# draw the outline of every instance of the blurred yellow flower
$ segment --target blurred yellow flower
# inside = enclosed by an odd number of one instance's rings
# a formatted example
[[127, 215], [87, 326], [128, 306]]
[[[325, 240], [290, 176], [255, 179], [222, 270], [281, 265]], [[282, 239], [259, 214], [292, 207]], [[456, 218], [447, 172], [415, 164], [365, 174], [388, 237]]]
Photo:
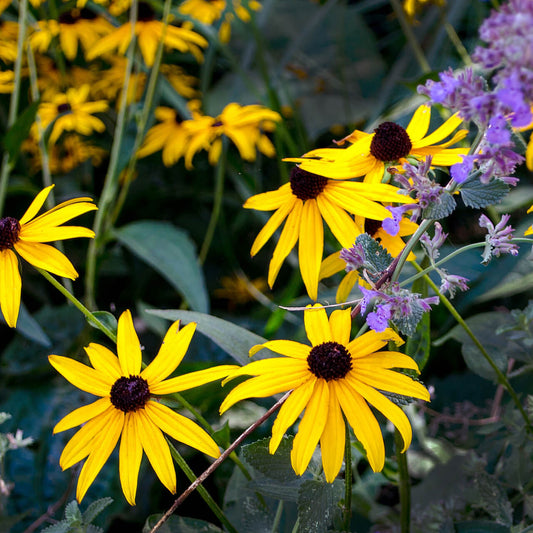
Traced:
[[79, 237], [94, 237], [94, 232], [84, 227], [72, 226], [62, 226], [63, 223], [90, 211], [98, 209], [91, 198], [81, 197], [66, 201], [36, 217], [54, 185], [44, 189], [37, 195], [21, 218], [6, 217], [0, 218], [0, 307], [8, 327], [16, 327], [21, 297], [21, 279], [16, 252], [29, 263], [53, 274], [75, 280], [78, 276], [74, 267], [65, 255], [54, 247], [43, 243]]
[[0, 73], [0, 93], [11, 93], [14, 88], [14, 71], [4, 71]]
[[157, 476], [170, 492], [176, 493], [176, 474], [168, 444], [163, 433], [212, 457], [220, 456], [219, 448], [212, 438], [196, 424], [158, 401], [153, 397], [187, 390], [222, 378], [237, 367], [233, 365], [214, 367], [168, 379], [184, 358], [197, 324], [191, 323], [180, 329], [180, 321], [173, 323], [166, 334], [160, 349], [153, 361], [142, 372], [142, 359], [141, 346], [129, 311], [125, 311], [119, 318], [117, 336], [117, 356], [103, 345], [92, 343], [85, 348], [92, 367], [63, 356], [49, 355], [49, 363], [75, 386], [100, 398], [92, 403], [72, 411], [55, 426], [54, 434], [84, 424], [66, 445], [60, 457], [60, 466], [64, 470], [87, 458], [79, 475], [76, 496], [79, 503], [120, 440], [119, 457], [119, 474], [124, 495], [130, 505], [135, 505], [139, 469], [144, 451]]

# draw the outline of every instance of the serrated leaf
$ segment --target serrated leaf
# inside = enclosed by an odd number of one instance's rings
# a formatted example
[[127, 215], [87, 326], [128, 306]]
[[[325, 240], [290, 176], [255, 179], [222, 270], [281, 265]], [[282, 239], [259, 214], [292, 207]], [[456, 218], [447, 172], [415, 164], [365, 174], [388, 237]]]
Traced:
[[[216, 526], [206, 521], [173, 515], [166, 520], [158, 530], [161, 533], [222, 533], [222, 530]], [[150, 516], [147, 518], [142, 531], [144, 533], [149, 533], [162, 516], [162, 514], [156, 514]]]
[[475, 473], [473, 480], [476, 491], [476, 495], [477, 499], [474, 505], [481, 508], [491, 516], [495, 520], [499, 523], [510, 527], [512, 523], [513, 510], [505, 491], [495, 477], [484, 471], [480, 471]]
[[342, 499], [344, 492], [343, 484], [340, 480], [336, 480], [331, 484], [324, 481], [308, 480], [303, 482], [299, 490], [298, 505], [298, 513], [300, 526], [302, 530], [308, 533], [321, 533], [328, 530], [333, 521], [339, 518], [341, 514], [340, 500]]
[[66, 505], [65, 510], [65, 518], [68, 523], [71, 524], [74, 522], [81, 522], [82, 518], [82, 515], [76, 500], [73, 500]]
[[505, 197], [509, 191], [509, 186], [502, 181], [497, 179], [492, 179], [486, 184], [481, 182], [478, 177], [471, 177], [461, 185], [460, 192], [462, 199], [466, 206], [479, 209], [499, 203]]
[[[176, 310], [158, 310], [152, 309], [145, 312], [174, 321], [179, 319], [185, 323], [196, 322], [198, 331], [205, 335], [224, 350], [241, 364], [246, 364], [250, 362], [249, 355], [249, 349], [258, 344], [262, 344], [267, 341], [262, 337], [228, 321], [209, 315], [192, 311]], [[257, 353], [253, 359], [268, 357], [274, 355], [271, 351], [264, 349]]]
[[417, 300], [413, 300], [411, 303], [411, 311], [406, 315], [404, 315], [398, 318], [394, 318], [392, 321], [400, 331], [403, 334], [407, 336], [411, 336], [415, 334], [418, 324], [422, 318], [425, 312], [426, 312]]
[[392, 256], [374, 239], [365, 232], [357, 237], [355, 243], [362, 246], [365, 256], [365, 260], [364, 267], [377, 273], [382, 272], [387, 269], [393, 260]]
[[69, 523], [65, 520], [58, 522], [57, 523], [47, 527], [40, 532], [42, 533], [68, 533], [70, 528], [70, 527]]
[[106, 498], [101, 498], [91, 503], [83, 513], [83, 520], [85, 524], [89, 524], [107, 507], [113, 502], [113, 499], [109, 497], [104, 497]]
[[444, 218], [448, 216], [455, 210], [456, 206], [456, 202], [452, 195], [448, 191], [443, 190], [439, 196], [437, 201], [426, 208], [422, 212], [422, 218], [427, 219], [438, 220]]
[[20, 148], [22, 143], [28, 136], [32, 125], [35, 121], [35, 117], [39, 106], [39, 102], [34, 102], [25, 109], [18, 117], [3, 139], [3, 146], [9, 154], [9, 162], [14, 164], [20, 152]]
[[194, 244], [186, 232], [167, 222], [148, 220], [142, 220], [127, 225], [115, 231], [115, 235], [118, 241], [162, 275], [183, 297], [192, 309], [201, 312], [209, 312], [209, 301], [203, 273], [198, 261]]

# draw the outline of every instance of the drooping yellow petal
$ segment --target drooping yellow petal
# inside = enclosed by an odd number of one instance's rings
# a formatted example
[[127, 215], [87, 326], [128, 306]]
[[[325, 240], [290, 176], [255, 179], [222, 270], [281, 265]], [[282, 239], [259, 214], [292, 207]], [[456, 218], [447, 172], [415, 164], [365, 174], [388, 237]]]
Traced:
[[348, 248], [353, 244], [357, 236], [361, 233], [355, 223], [352, 217], [347, 214], [345, 210], [335, 204], [328, 199], [327, 195], [321, 194], [316, 199], [320, 213], [326, 223], [336, 238], [342, 246]]
[[52, 246], [46, 244], [36, 243], [27, 243], [23, 241], [19, 241], [13, 245], [16, 251], [30, 264], [54, 274], [74, 280], [79, 276], [69, 259], [61, 252]]
[[265, 211], [269, 211], [277, 209], [289, 201], [291, 197], [294, 197], [291, 190], [290, 183], [286, 183], [276, 190], [258, 194], [247, 199], [243, 206], [244, 208]]
[[60, 225], [74, 218], [90, 211], [97, 210], [97, 206], [91, 202], [84, 202], [82, 198], [74, 198], [55, 207], [23, 225], [20, 236], [24, 236], [26, 231], [39, 232], [46, 232], [46, 230]]
[[16, 327], [19, 312], [21, 297], [21, 277], [19, 271], [18, 260], [14, 252], [10, 249], [0, 250], [0, 307], [5, 320], [8, 326], [13, 328]]
[[143, 409], [136, 411], [137, 431], [143, 448], [156, 474], [165, 487], [173, 494], [176, 492], [176, 476], [168, 444], [160, 429], [153, 423], [147, 413]]
[[143, 450], [137, 427], [137, 420], [135, 412], [128, 412], [125, 415], [119, 451], [119, 473], [123, 492], [126, 499], [130, 505], [135, 505], [136, 494], [139, 470], [142, 458], [142, 452]]
[[321, 344], [325, 342], [329, 342], [333, 340], [330, 326], [326, 312], [322, 305], [317, 304], [307, 308], [304, 313], [304, 320], [306, 333], [313, 346]]
[[151, 391], [153, 385], [160, 382], [169, 376], [178, 366], [181, 362], [188, 348], [196, 328], [196, 323], [191, 322], [185, 326], [180, 330], [180, 321], [178, 320], [171, 325], [165, 336], [159, 351], [154, 360], [141, 372], [141, 377], [147, 381]]
[[112, 409], [110, 419], [104, 431], [100, 432], [97, 443], [92, 443], [91, 452], [82, 469], [78, 481], [76, 495], [77, 501], [81, 502], [88, 489], [107, 460], [115, 447], [122, 431], [124, 420], [124, 413], [116, 409]]
[[123, 375], [127, 377], [140, 375], [142, 361], [141, 346], [133, 324], [132, 316], [130, 310], [125, 310], [118, 319], [117, 340], [117, 347], [118, 357]]
[[348, 351], [350, 352], [353, 358], [358, 358], [363, 357], [380, 349], [390, 341], [394, 341], [397, 345], [401, 345], [403, 342], [399, 336], [391, 329], [387, 328], [384, 332], [379, 333], [372, 330], [352, 340], [347, 346]]
[[107, 397], [99, 399], [92, 403], [81, 407], [71, 412], [58, 422], [53, 429], [54, 434], [64, 431], [85, 423], [89, 420], [95, 418], [108, 409], [111, 405], [110, 399]]
[[237, 365], [221, 365], [190, 373], [150, 385], [150, 393], [157, 395], [161, 395], [170, 394], [175, 392], [179, 392], [224, 378], [229, 374], [235, 370], [241, 368]]
[[117, 356], [107, 348], [105, 346], [95, 343], [91, 343], [86, 347], [84, 348], [94, 369], [98, 370], [104, 374], [109, 375], [114, 380], [119, 379], [122, 375], [120, 365]]
[[220, 456], [220, 452], [218, 447], [214, 440], [201, 428], [196, 423], [185, 417], [173, 411], [164, 405], [150, 400], [145, 407], [146, 413], [150, 420], [164, 432], [173, 438], [210, 456], [216, 458]]
[[329, 321], [333, 341], [346, 346], [349, 342], [351, 327], [351, 308], [341, 310], [336, 310], [331, 313]]
[[424, 104], [419, 106], [413, 115], [406, 129], [406, 131], [413, 145], [422, 139], [428, 131], [431, 115], [431, 107]]
[[403, 368], [415, 370], [418, 373], [420, 373], [416, 362], [410, 357], [403, 353], [392, 351], [384, 351], [372, 353], [364, 357], [358, 358], [356, 362], [357, 367], [366, 368], [370, 369], [374, 366], [388, 369], [395, 368]]
[[429, 401], [430, 397], [429, 393], [425, 387], [420, 383], [403, 374], [389, 370], [383, 369], [376, 366], [370, 369], [358, 366], [357, 369], [357, 379], [372, 387], [385, 391]]
[[[332, 201], [350, 213], [368, 218], [378, 220], [382, 220], [390, 216], [390, 211], [386, 210], [384, 206], [359, 194], [355, 194], [346, 187], [340, 187], [330, 187], [324, 194]], [[339, 182], [337, 185], [346, 184], [343, 182]]]
[[272, 427], [272, 437], [269, 443], [269, 453], [274, 454], [287, 430], [296, 420], [305, 408], [314, 390], [315, 384], [317, 380], [314, 376], [310, 376], [308, 380], [292, 391], [290, 395], [281, 407]]
[[28, 242], [50, 242], [74, 238], [83, 237], [90, 238], [94, 237], [94, 232], [87, 228], [75, 226], [57, 227], [53, 227], [35, 230], [26, 226], [21, 232], [20, 236], [21, 240]]
[[82, 390], [98, 396], [109, 396], [111, 388], [115, 380], [111, 377], [100, 371], [92, 368], [70, 358], [57, 355], [50, 355], [48, 359], [51, 365], [73, 385]]
[[401, 434], [404, 444], [402, 452], [405, 452], [410, 445], [412, 437], [412, 431], [410, 423], [407, 417], [400, 407], [393, 403], [382, 394], [373, 388], [356, 379], [353, 374], [348, 374], [346, 380], [350, 386], [365, 398], [365, 400], [382, 413], [387, 419], [391, 421]]
[[339, 303], [346, 302], [350, 293], [354, 286], [358, 281], [360, 276], [358, 271], [354, 270], [347, 273], [341, 281], [338, 287], [336, 297], [336, 302]]
[[274, 340], [272, 341], [268, 341], [260, 345], [257, 345], [251, 348], [249, 354], [251, 357], [264, 348], [269, 349], [274, 352], [290, 357], [298, 359], [307, 359], [307, 358], [312, 347], [295, 341], [287, 340]]
[[[413, 143], [413, 148], [418, 148], [430, 146], [436, 144], [444, 139], [460, 126], [463, 121], [459, 116], [457, 112], [447, 120], [439, 127], [428, 136]], [[455, 142], [457, 142], [458, 138]]]
[[320, 280], [326, 278], [333, 276], [335, 274], [344, 270], [346, 266], [346, 262], [340, 258], [340, 251], [331, 254], [322, 261], [320, 272]]
[[317, 379], [314, 390], [308, 403], [303, 417], [299, 425], [297, 434], [294, 439], [293, 446], [291, 453], [291, 463], [294, 470], [297, 475], [302, 475], [305, 471], [314, 452], [325, 427], [328, 415], [329, 397], [329, 390], [328, 383], [322, 379]]
[[[340, 406], [335, 393], [335, 387], [329, 387], [329, 402], [327, 420], [323, 431], [320, 440], [323, 467], [325, 476], [327, 482], [333, 483], [339, 472], [342, 466], [345, 444], [345, 424]], [[351, 469], [351, 464], [346, 466]]]
[[301, 274], [309, 296], [313, 300], [317, 301], [317, 296], [320, 267], [322, 260], [324, 239], [323, 230], [323, 224], [316, 200], [309, 200], [304, 203], [302, 211], [299, 233], [299, 263]]
[[342, 410], [356, 437], [361, 443], [365, 449], [371, 467], [374, 472], [378, 472], [383, 469], [385, 456], [385, 451], [383, 439], [380, 427], [376, 419], [363, 397], [352, 388], [343, 380], [337, 380], [332, 383], [334, 388]]
[[19, 222], [22, 226], [30, 220], [35, 217], [44, 204], [45, 201], [54, 185], [50, 185], [39, 192], [30, 205], [24, 214], [19, 220]]

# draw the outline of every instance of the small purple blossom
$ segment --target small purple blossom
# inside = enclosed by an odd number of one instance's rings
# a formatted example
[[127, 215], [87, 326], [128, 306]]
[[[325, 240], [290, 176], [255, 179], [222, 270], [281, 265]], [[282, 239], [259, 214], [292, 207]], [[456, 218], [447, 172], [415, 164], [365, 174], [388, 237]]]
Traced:
[[421, 237], [420, 241], [426, 250], [427, 253], [430, 260], [434, 261], [438, 259], [440, 255], [439, 249], [444, 243], [448, 236], [448, 234], [444, 232], [442, 227], [439, 222], [435, 222], [434, 225], [435, 230], [434, 233], [434, 237], [430, 238], [426, 231]]
[[453, 179], [458, 183], [463, 183], [468, 178], [474, 167], [475, 157], [466, 155], [463, 158], [461, 162], [455, 164], [450, 167], [450, 173]]
[[441, 276], [441, 284], [439, 289], [442, 294], [449, 293], [450, 299], [454, 297], [457, 289], [464, 291], [468, 290], [468, 286], [467, 283], [469, 279], [461, 276], [448, 274], [444, 269], [438, 269], [439, 273]]
[[346, 272], [357, 270], [360, 268], [362, 268], [366, 260], [365, 253], [363, 247], [360, 243], [356, 243], [350, 248], [343, 248], [340, 253], [340, 258], [346, 262], [346, 266], [345, 268]]
[[486, 242], [484, 251], [482, 255], [483, 259], [482, 264], [487, 264], [493, 256], [498, 257], [503, 254], [509, 254], [516, 256], [519, 250], [518, 246], [512, 243], [514, 229], [511, 225], [507, 225], [510, 215], [503, 215], [499, 223], [495, 226], [486, 215], [482, 214], [479, 219], [479, 225], [489, 231], [485, 238]]
[[392, 218], [387, 218], [382, 221], [382, 227], [389, 235], [394, 236], [398, 234], [400, 228], [399, 226], [401, 221], [403, 217], [406, 212], [413, 209], [413, 204], [405, 204], [398, 207], [393, 207], [389, 206], [385, 207], [392, 213]]

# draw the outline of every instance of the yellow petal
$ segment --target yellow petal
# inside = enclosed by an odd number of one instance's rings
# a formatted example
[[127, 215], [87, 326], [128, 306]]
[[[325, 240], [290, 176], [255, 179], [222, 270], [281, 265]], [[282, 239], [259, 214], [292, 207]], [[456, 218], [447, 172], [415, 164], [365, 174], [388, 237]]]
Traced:
[[383, 369], [375, 366], [371, 369], [367, 369], [357, 365], [356, 375], [357, 379], [372, 387], [385, 391], [429, 401], [430, 397], [429, 393], [425, 387], [420, 383], [403, 374], [389, 370]]
[[313, 346], [321, 344], [325, 342], [329, 342], [333, 340], [330, 326], [325, 309], [319, 304], [315, 304], [314, 306], [306, 308], [304, 312], [304, 320], [306, 333]]
[[9, 249], [0, 251], [0, 307], [5, 320], [8, 326], [13, 328], [16, 327], [19, 312], [21, 297], [21, 277], [19, 271], [18, 260], [14, 252]]
[[221, 365], [190, 373], [150, 385], [150, 393], [157, 395], [161, 395], [179, 392], [203, 385], [223, 378], [235, 370], [241, 368], [237, 365]]
[[392, 329], [388, 328], [383, 332], [378, 333], [372, 330], [352, 340], [347, 346], [348, 351], [350, 352], [353, 358], [363, 357], [380, 349], [390, 341], [394, 341], [399, 345], [404, 342]]
[[86, 492], [109, 457], [116, 445], [120, 436], [123, 427], [124, 417], [124, 412], [113, 408], [112, 415], [104, 431], [101, 431], [98, 437], [98, 442], [94, 443], [91, 452], [82, 469], [78, 481], [76, 495], [78, 502], [81, 502]]
[[427, 132], [429, 127], [431, 115], [431, 110], [430, 106], [423, 104], [417, 108], [406, 129], [406, 131], [413, 145], [423, 138]]
[[351, 331], [351, 308], [341, 310], [336, 310], [331, 313], [329, 321], [333, 341], [343, 345], [344, 346], [348, 345]]
[[356, 192], [350, 190], [346, 187], [330, 187], [326, 193], [329, 199], [350, 213], [364, 217], [378, 220], [382, 220], [390, 216], [390, 211], [386, 210], [384, 206], [364, 197]]
[[287, 430], [296, 420], [305, 408], [314, 390], [317, 379], [313, 376], [292, 391], [290, 395], [281, 407], [272, 427], [272, 437], [269, 444], [269, 453], [274, 454]]
[[378, 352], [372, 353], [364, 357], [358, 358], [356, 361], [357, 367], [366, 368], [370, 369], [371, 367], [376, 366], [387, 369], [396, 368], [403, 368], [415, 370], [418, 373], [420, 373], [416, 362], [410, 357], [402, 353], [393, 351], [384, 351], [382, 352]]
[[271, 211], [279, 208], [284, 204], [288, 202], [293, 195], [290, 187], [290, 183], [286, 183], [276, 190], [255, 195], [249, 198], [245, 203], [243, 207], [248, 209], [252, 209], [264, 211]]
[[143, 450], [137, 428], [137, 418], [135, 412], [130, 412], [125, 414], [124, 422], [119, 451], [119, 471], [122, 489], [125, 497], [130, 505], [135, 505], [138, 477], [142, 456]]
[[178, 366], [181, 362], [188, 348], [196, 328], [196, 323], [191, 322], [180, 330], [180, 321], [178, 320], [171, 325], [165, 336], [159, 351], [154, 360], [141, 372], [141, 377], [147, 380], [150, 390], [152, 386], [168, 377]]
[[24, 214], [19, 220], [19, 222], [22, 226], [30, 220], [35, 217], [35, 216], [43, 206], [45, 201], [54, 185], [52, 185], [45, 188], [41, 191], [38, 194], [34, 199]]
[[317, 300], [317, 295], [320, 266], [322, 261], [324, 236], [323, 233], [323, 224], [317, 204], [316, 200], [309, 200], [304, 203], [301, 216], [299, 235], [299, 262], [301, 274], [309, 296], [313, 300]]
[[441, 141], [451, 134], [454, 130], [458, 128], [463, 121], [456, 113], [446, 121], [432, 133], [426, 137], [413, 143], [413, 148], [419, 148], [433, 145]]
[[115, 380], [110, 376], [70, 358], [57, 355], [50, 355], [48, 359], [51, 365], [66, 379], [75, 386], [80, 389], [95, 395], [104, 397], [109, 396], [111, 388]]
[[68, 278], [73, 280], [77, 278], [78, 274], [69, 259], [61, 252], [52, 246], [46, 244], [36, 243], [27, 243], [19, 240], [14, 246], [16, 251], [29, 263], [37, 267], [56, 275]]
[[363, 397], [347, 384], [345, 380], [336, 380], [333, 385], [342, 410], [356, 437], [361, 443], [365, 449], [371, 467], [374, 472], [383, 470], [385, 455], [385, 449], [380, 427], [376, 419]]
[[[329, 387], [329, 402], [327, 420], [320, 441], [322, 461], [326, 482], [333, 483], [339, 472], [342, 466], [344, 454], [346, 430], [345, 425], [340, 406], [335, 393], [335, 387]], [[351, 468], [351, 465], [347, 465], [346, 469]]]
[[321, 194], [316, 199], [319, 210], [321, 215], [333, 234], [342, 246], [346, 248], [350, 247], [354, 242], [357, 236], [361, 233], [355, 223], [351, 216], [348, 215], [345, 210], [329, 200], [327, 194]]
[[105, 397], [99, 399], [92, 403], [78, 408], [71, 412], [56, 424], [53, 430], [54, 434], [64, 431], [85, 423], [89, 420], [95, 418], [111, 407], [111, 403], [109, 397]]
[[97, 206], [91, 202], [84, 202], [82, 198], [76, 198], [69, 201], [65, 202], [46, 212], [22, 226], [21, 237], [25, 236], [25, 232], [30, 230], [34, 232], [46, 232], [47, 229], [58, 226], [74, 218], [90, 211], [97, 210]]
[[208, 455], [215, 458], [220, 457], [220, 452], [218, 447], [214, 440], [201, 428], [195, 423], [189, 419], [173, 411], [168, 407], [153, 401], [149, 401], [145, 407], [146, 413], [152, 422], [171, 437]]
[[141, 370], [142, 358], [140, 343], [134, 327], [131, 312], [128, 309], [121, 314], [118, 321], [117, 338], [117, 347], [118, 357], [123, 375], [127, 377], [132, 376], [138, 376]]
[[254, 346], [250, 351], [250, 357], [254, 355], [261, 349], [266, 348], [277, 353], [290, 357], [298, 359], [307, 359], [307, 358], [312, 347], [295, 341], [287, 340], [274, 340], [272, 341], [268, 341], [263, 344]]
[[141, 409], [136, 412], [138, 435], [141, 441], [142, 446], [156, 474], [165, 487], [173, 494], [176, 492], [176, 476], [168, 444], [160, 429], [153, 423], [145, 411]]
[[341, 281], [338, 287], [336, 295], [336, 302], [339, 303], [346, 302], [354, 285], [358, 282], [359, 278], [359, 272], [355, 270], [347, 273]]
[[25, 226], [20, 236], [21, 240], [28, 242], [50, 242], [80, 237], [93, 238], [94, 236], [94, 232], [87, 228], [75, 226], [56, 227], [34, 230]]
[[116, 380], [120, 378], [122, 374], [119, 362], [117, 356], [107, 348], [96, 343], [91, 343], [86, 347], [84, 348], [90, 360], [92, 367], [104, 374], [109, 375], [110, 379]]
[[294, 440], [291, 455], [291, 463], [294, 470], [297, 475], [302, 475], [306, 469], [322, 434], [327, 421], [329, 400], [329, 390], [328, 383], [322, 379], [317, 379], [314, 390], [298, 428], [298, 432]]
[[346, 266], [346, 262], [340, 258], [340, 251], [331, 254], [322, 261], [319, 277], [320, 280], [333, 276], [335, 274], [344, 270]]

